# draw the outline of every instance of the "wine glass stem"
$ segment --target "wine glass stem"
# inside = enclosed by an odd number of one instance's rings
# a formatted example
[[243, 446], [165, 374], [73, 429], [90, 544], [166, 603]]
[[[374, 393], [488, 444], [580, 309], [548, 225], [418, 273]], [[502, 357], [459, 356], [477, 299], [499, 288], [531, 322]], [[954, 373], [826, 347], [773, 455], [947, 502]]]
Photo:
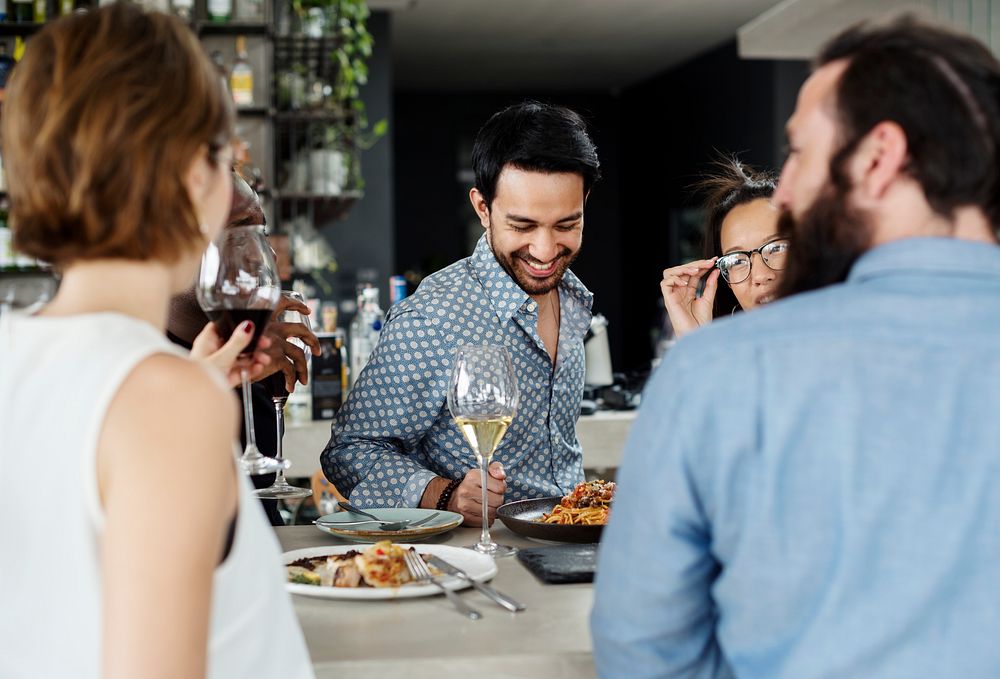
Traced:
[[488, 466], [489, 462], [486, 458], [482, 458], [480, 462], [482, 493], [482, 497], [483, 517], [481, 539], [481, 544], [488, 545], [492, 542], [489, 530], [488, 515], [487, 483], [488, 479]]
[[241, 368], [241, 378], [242, 396], [246, 435], [247, 439], [247, 446], [256, 449], [255, 432], [254, 432], [250, 385], [247, 367]]
[[[282, 441], [284, 432], [284, 423], [283, 410], [284, 400], [280, 399], [273, 399], [276, 418], [276, 459], [280, 461], [283, 457]], [[280, 484], [284, 478], [283, 469], [279, 467], [275, 481], [275, 484]]]

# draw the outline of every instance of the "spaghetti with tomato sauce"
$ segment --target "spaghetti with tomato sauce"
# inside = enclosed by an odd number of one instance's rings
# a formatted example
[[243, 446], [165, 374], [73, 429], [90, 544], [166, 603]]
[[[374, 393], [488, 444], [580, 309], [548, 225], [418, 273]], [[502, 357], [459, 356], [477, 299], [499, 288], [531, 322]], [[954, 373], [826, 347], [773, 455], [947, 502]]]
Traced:
[[579, 483], [572, 492], [562, 498], [559, 504], [555, 506], [551, 512], [544, 514], [538, 521], [545, 523], [563, 525], [606, 525], [608, 518], [610, 506], [616, 489], [616, 483], [602, 480]]

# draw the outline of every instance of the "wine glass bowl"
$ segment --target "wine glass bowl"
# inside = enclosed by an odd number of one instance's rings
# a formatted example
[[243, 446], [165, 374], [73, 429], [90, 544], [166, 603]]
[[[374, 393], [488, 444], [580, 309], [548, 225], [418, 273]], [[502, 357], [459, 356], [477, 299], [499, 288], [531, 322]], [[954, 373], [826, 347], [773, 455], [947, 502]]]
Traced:
[[[232, 227], [223, 230], [217, 240], [210, 243], [203, 254], [195, 291], [200, 306], [214, 324], [223, 341], [227, 341], [240, 323], [250, 319], [254, 324], [253, 339], [241, 355], [248, 356], [252, 354], [260, 337], [267, 325], [280, 297], [280, 283], [273, 254], [263, 234], [263, 225]], [[240, 364], [244, 416], [247, 444], [240, 461], [242, 468], [249, 474], [256, 475], [274, 473], [287, 467], [287, 460], [279, 460], [262, 455], [256, 445], [254, 430], [247, 360]]]
[[450, 413], [475, 454], [480, 467], [482, 490], [483, 522], [480, 542], [472, 547], [477, 551], [494, 556], [506, 556], [514, 553], [515, 549], [492, 542], [489, 532], [487, 483], [489, 476], [488, 468], [494, 453], [512, 421], [519, 401], [519, 393], [512, 363], [507, 351], [503, 346], [487, 345], [475, 346], [461, 345], [456, 350], [450, 375], [447, 401]]

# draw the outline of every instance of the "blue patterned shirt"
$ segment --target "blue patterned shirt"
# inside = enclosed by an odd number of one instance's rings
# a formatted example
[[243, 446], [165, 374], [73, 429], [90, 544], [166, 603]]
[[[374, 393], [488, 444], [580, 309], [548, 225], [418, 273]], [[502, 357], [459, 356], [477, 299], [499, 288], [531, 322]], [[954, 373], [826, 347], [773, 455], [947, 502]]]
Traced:
[[415, 293], [390, 309], [377, 346], [333, 423], [331, 438], [320, 459], [325, 474], [353, 502], [363, 507], [418, 506], [427, 484], [436, 476], [459, 480], [477, 464], [475, 454], [451, 418], [446, 402], [451, 360], [459, 344], [493, 344], [506, 346], [513, 362], [520, 391], [519, 411], [492, 458], [504, 465], [507, 475], [507, 501], [565, 494], [583, 479], [582, 452], [575, 432], [584, 382], [584, 337], [590, 325], [592, 295], [569, 270], [558, 286], [561, 316], [555, 370], [537, 330], [538, 306], [497, 262], [484, 235], [471, 255], [424, 279]]

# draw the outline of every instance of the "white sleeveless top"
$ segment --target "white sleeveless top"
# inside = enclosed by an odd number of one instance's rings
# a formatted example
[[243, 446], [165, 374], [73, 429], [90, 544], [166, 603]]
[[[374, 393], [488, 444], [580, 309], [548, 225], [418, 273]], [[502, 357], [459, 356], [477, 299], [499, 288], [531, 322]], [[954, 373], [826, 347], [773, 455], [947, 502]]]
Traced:
[[[101, 676], [101, 574], [100, 551], [104, 522], [96, 478], [96, 446], [110, 402], [125, 378], [139, 362], [155, 353], [185, 354], [147, 323], [114, 312], [66, 317], [34, 317], [15, 312], [0, 315], [0, 612], [0, 677], [11, 679], [46, 677], [95, 678]], [[246, 478], [239, 473], [239, 505], [233, 544], [224, 562], [216, 570], [213, 582], [207, 676], [220, 679], [255, 677], [306, 678], [314, 674], [285, 583], [278, 542]], [[151, 527], [151, 547], [155, 547], [155, 527]], [[184, 475], [198, 470], [177, 470]]]

